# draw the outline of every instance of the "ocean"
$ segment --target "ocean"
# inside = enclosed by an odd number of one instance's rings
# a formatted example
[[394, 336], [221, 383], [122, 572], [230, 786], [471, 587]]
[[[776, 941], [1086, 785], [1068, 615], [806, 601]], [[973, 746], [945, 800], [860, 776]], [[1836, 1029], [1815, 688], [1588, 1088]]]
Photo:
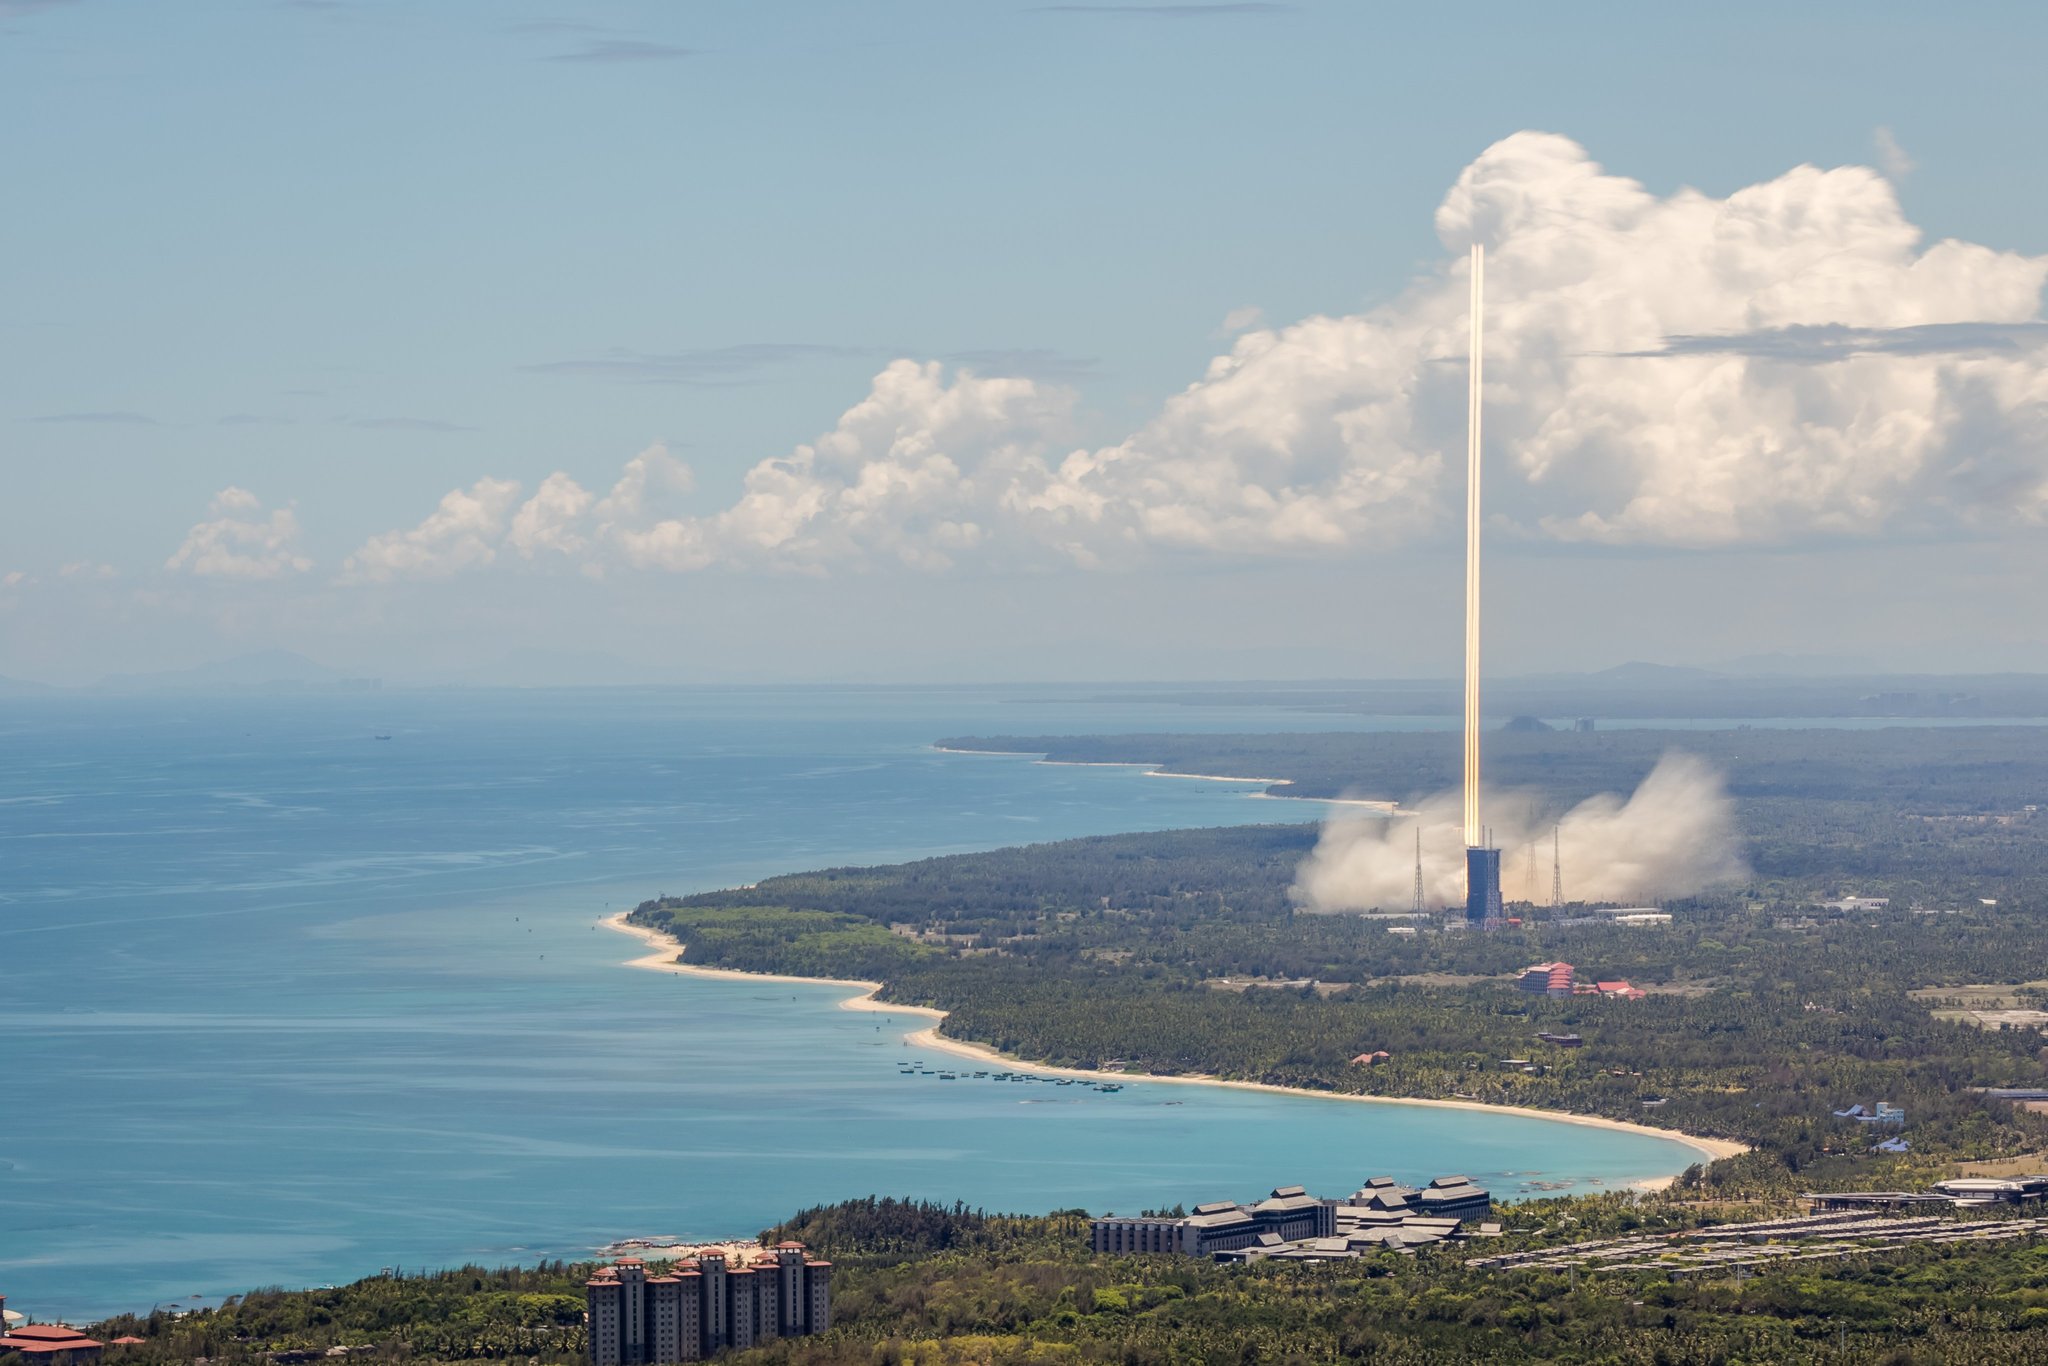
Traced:
[[1521, 1117], [1135, 1082], [1118, 1092], [901, 1075], [902, 1062], [955, 1063], [904, 1044], [921, 1018], [842, 1011], [833, 987], [693, 979], [625, 968], [645, 947], [595, 922], [650, 895], [705, 890], [823, 865], [882, 862], [1098, 833], [1317, 819], [1318, 804], [1251, 798], [1257, 788], [932, 750], [942, 734], [1364, 728], [1372, 719], [1158, 706], [1014, 689], [720, 689], [9, 699], [0, 721], [0, 1295], [42, 1320], [205, 1303], [254, 1286], [327, 1284], [394, 1269], [576, 1257], [623, 1236], [744, 1237], [805, 1205], [870, 1194], [916, 1196], [1001, 1210], [1119, 1211], [1258, 1195], [1282, 1183], [1338, 1194], [1379, 1173], [1410, 1180], [1460, 1171], [1510, 1197], [1537, 1189], [1615, 1189], [1698, 1160], [1676, 1141]]

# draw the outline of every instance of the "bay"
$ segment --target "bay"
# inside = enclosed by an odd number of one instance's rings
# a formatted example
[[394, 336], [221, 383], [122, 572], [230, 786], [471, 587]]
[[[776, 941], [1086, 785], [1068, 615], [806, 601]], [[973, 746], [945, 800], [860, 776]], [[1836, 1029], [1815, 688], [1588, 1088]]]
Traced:
[[[1136, 1082], [1119, 1092], [900, 1075], [905, 1060], [951, 1065], [903, 1043], [921, 1019], [842, 1011], [840, 988], [676, 977], [622, 967], [645, 949], [595, 922], [649, 895], [727, 886], [779, 872], [1113, 832], [1317, 818], [1317, 804], [1249, 799], [1255, 788], [932, 750], [944, 734], [1247, 730], [1245, 710], [1067, 700], [1051, 689], [844, 689], [637, 690], [9, 700], [0, 729], [0, 1294], [42, 1319], [207, 1302], [253, 1286], [333, 1283], [380, 1270], [581, 1255], [624, 1235], [744, 1236], [803, 1205], [877, 1192], [999, 1208], [1121, 1210], [1257, 1195], [1279, 1183], [1338, 1193], [1382, 1172], [1411, 1180], [1459, 1170], [1511, 1197], [1537, 1188], [1612, 1189], [1679, 1170], [1698, 1154], [1676, 1141], [1519, 1117]], [[1373, 719], [1265, 713], [1259, 730], [1371, 729]]]

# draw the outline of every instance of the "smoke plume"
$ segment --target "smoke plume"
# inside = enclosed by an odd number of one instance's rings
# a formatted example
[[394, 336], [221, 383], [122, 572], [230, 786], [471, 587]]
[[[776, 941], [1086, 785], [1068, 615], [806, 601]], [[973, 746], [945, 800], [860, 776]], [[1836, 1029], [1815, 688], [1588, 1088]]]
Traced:
[[[1667, 753], [1627, 800], [1605, 793], [1585, 800], [1560, 817], [1545, 814], [1539, 801], [1526, 793], [1487, 792], [1484, 803], [1495, 843], [1501, 850], [1504, 899], [1548, 904], [1551, 890], [1553, 829], [1566, 902], [1624, 901], [1680, 896], [1741, 878], [1746, 871], [1735, 829], [1734, 807], [1719, 773], [1697, 755]], [[1413, 901], [1417, 834], [1420, 830], [1424, 904], [1431, 909], [1463, 903], [1465, 874], [1461, 794], [1455, 790], [1430, 796], [1390, 819], [1341, 816], [1327, 821], [1314, 850], [1298, 870], [1292, 896], [1305, 911], [1406, 910]]]

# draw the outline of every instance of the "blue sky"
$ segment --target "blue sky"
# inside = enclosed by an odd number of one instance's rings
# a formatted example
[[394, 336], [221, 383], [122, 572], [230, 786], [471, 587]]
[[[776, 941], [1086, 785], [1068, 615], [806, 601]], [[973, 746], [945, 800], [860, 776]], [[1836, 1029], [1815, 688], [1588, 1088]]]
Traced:
[[[512, 647], [632, 655], [673, 677], [1124, 677], [1446, 672], [1455, 664], [1456, 561], [1424, 491], [1401, 525], [1348, 507], [1329, 536], [1249, 532], [1235, 513], [1163, 533], [1150, 503], [1102, 543], [999, 526], [983, 492], [952, 492], [942, 514], [909, 482], [886, 514], [771, 555], [752, 529], [715, 526], [753, 468], [831, 433], [893, 360], [1029, 387], [959, 398], [1004, 409], [943, 453], [960, 470], [1031, 442], [1051, 468], [1069, 451], [1143, 447], [1168, 482], [1188, 478], [1200, 436], [1157, 456], [1144, 433], [1243, 336], [1390, 308], [1458, 266], [1434, 214], [1467, 167], [1520, 129], [1558, 133], [1659, 202], [1690, 186], [1716, 202], [1802, 166], [1880, 168], [1920, 246], [1951, 237], [2018, 260], [2048, 252], [2037, 155], [2043, 18], [2033, 7], [1251, 4], [332, 3], [0, 0], [0, 369], [1, 674], [71, 680], [276, 646], [396, 677], [486, 669]], [[2034, 396], [2001, 398], [1993, 433], [1969, 423], [1915, 479], [1736, 511], [1740, 528], [1703, 538], [1648, 519], [1640, 489], [1598, 490], [1599, 534], [1553, 533], [1575, 515], [1557, 474], [1502, 540], [1502, 667], [1549, 668], [1811, 648], [1904, 667], [2048, 667], [2022, 617], [2042, 567], [2039, 523], [1981, 511], [2032, 498]], [[1826, 295], [1773, 314], [1752, 268], [1749, 302], [1710, 315], [1802, 326], [2032, 321], [2018, 277], [1943, 285], [1957, 302], [1871, 319]], [[630, 458], [659, 444], [658, 499], [516, 555], [504, 529], [551, 473], [602, 500]], [[466, 558], [425, 534], [403, 561], [364, 553], [483, 479], [519, 483]], [[1999, 491], [1934, 524], [1898, 510], [1972, 471], [1975, 439], [2000, 450]], [[209, 518], [270, 528], [257, 560], [172, 559]], [[1537, 430], [1508, 424], [1497, 458], [1534, 462]], [[1952, 381], [2017, 394], [2032, 354], [2007, 371]], [[1297, 465], [1266, 484], [1307, 489], [1329, 471]], [[1285, 385], [1268, 392], [1259, 421], [1284, 421]]]

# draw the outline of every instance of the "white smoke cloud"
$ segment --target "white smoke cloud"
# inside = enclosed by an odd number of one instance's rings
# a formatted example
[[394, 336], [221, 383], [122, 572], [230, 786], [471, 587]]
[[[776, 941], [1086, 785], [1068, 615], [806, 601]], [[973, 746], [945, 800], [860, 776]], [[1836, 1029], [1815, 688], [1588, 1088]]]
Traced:
[[[1240, 556], [1308, 556], [1397, 546], [1455, 526], [1463, 437], [1467, 243], [1488, 245], [1488, 495], [1498, 534], [1550, 541], [1710, 547], [2048, 523], [2048, 340], [2039, 335], [2048, 260], [1952, 240], [1927, 245], [1878, 170], [1803, 166], [1720, 198], [1685, 188], [1664, 196], [1604, 169], [1566, 137], [1523, 131], [1490, 147], [1460, 174], [1435, 215], [1446, 257], [1391, 303], [1361, 314], [1266, 327], [1242, 309], [1229, 321], [1253, 326], [1139, 429], [1113, 445], [1075, 448], [1069, 436], [1077, 397], [1055, 382], [892, 361], [828, 434], [750, 468], [737, 502], [702, 516], [663, 516], [601, 505], [565, 475], [552, 475], [513, 523], [510, 548], [682, 572], [727, 565], [818, 573], [861, 563], [943, 572], [963, 560], [1108, 566], [1183, 551]], [[458, 558], [394, 532], [357, 552], [361, 578], [488, 564], [501, 534], [478, 521]]]
[[[1549, 902], [1554, 829], [1565, 898], [1571, 902], [1606, 902], [1681, 896], [1738, 879], [1746, 873], [1735, 828], [1734, 805], [1716, 771], [1698, 757], [1676, 752], [1664, 756], [1628, 799], [1605, 793], [1580, 803], [1560, 818], [1544, 818], [1527, 794], [1487, 792], [1484, 809], [1502, 817], [1491, 826], [1494, 842], [1502, 851], [1503, 896], [1510, 901]], [[1427, 908], [1462, 904], [1465, 892], [1462, 797], [1454, 790], [1428, 798], [1392, 819], [1336, 817], [1326, 823], [1314, 851], [1298, 868], [1293, 897], [1309, 911], [1405, 910], [1412, 904], [1418, 829]]]
[[165, 569], [206, 577], [253, 580], [275, 579], [311, 570], [312, 561], [297, 549], [300, 529], [292, 507], [279, 508], [264, 517], [260, 498], [246, 489], [231, 485], [214, 496], [209, 507], [212, 516], [189, 529], [178, 550], [166, 561]]

